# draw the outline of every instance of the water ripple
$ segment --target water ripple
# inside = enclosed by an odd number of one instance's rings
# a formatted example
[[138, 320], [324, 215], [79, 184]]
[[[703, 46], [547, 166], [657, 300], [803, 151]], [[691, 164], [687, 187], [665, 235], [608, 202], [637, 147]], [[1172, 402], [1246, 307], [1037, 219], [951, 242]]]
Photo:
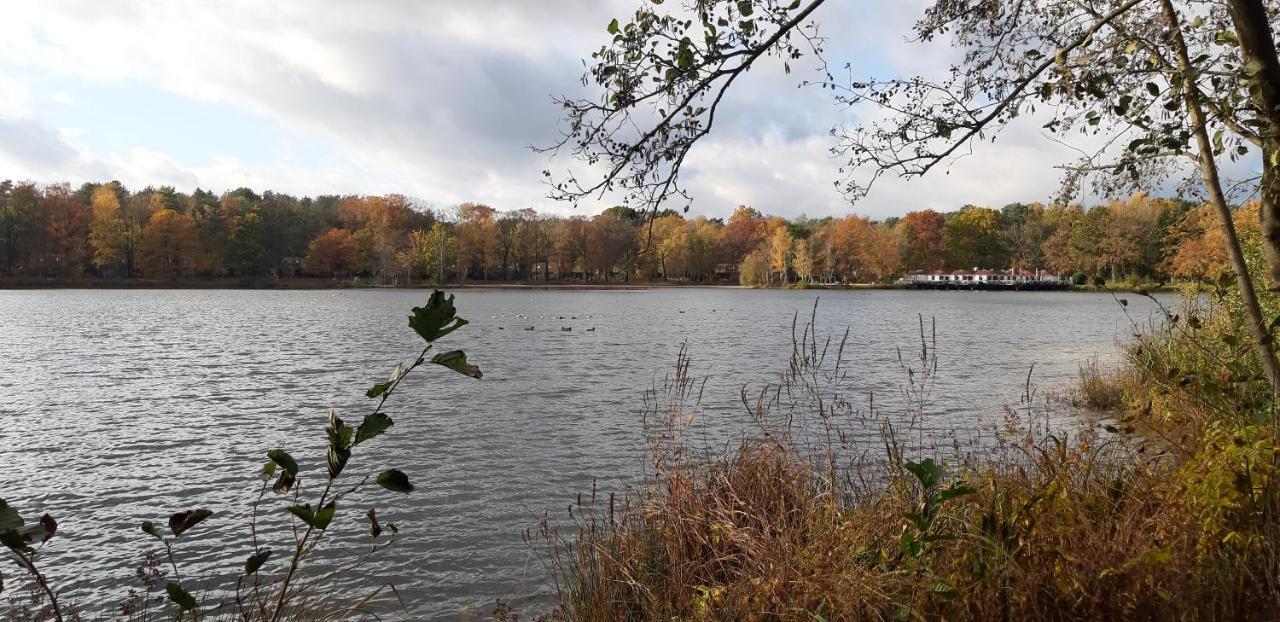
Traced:
[[[288, 446], [306, 469], [322, 468], [323, 425], [329, 408], [354, 421], [371, 407], [362, 391], [418, 352], [404, 318], [425, 294], [401, 291], [49, 291], [0, 292], [0, 495], [27, 514], [51, 513], [59, 519], [62, 532], [43, 552], [55, 582], [73, 587], [74, 600], [91, 610], [109, 610], [123, 597], [150, 542], [136, 525], [197, 504], [216, 509], [202, 535], [180, 546], [181, 562], [202, 576], [225, 579], [250, 551], [246, 521], [266, 449]], [[484, 618], [497, 595], [525, 607], [547, 594], [546, 578], [519, 534], [545, 512], [558, 515], [598, 477], [601, 491], [624, 489], [640, 471], [640, 396], [669, 371], [682, 344], [687, 342], [695, 374], [710, 376], [699, 417], [711, 440], [731, 438], [750, 425], [738, 395], [742, 384], [772, 381], [787, 363], [793, 315], [808, 316], [813, 293], [677, 289], [652, 291], [564, 292], [464, 291], [457, 306], [474, 323], [448, 338], [486, 371], [478, 383], [432, 369], [407, 381], [388, 409], [398, 423], [371, 454], [357, 453], [349, 472], [374, 472], [389, 465], [404, 469], [420, 486], [408, 498], [372, 489], [351, 506], [375, 505], [404, 528], [403, 541], [368, 566], [366, 585], [394, 582], [419, 617]], [[894, 348], [918, 345], [916, 313], [937, 317], [941, 377], [933, 410], [938, 428], [992, 425], [1004, 403], [1016, 401], [1031, 363], [1042, 386], [1070, 383], [1084, 357], [1109, 354], [1129, 324], [1109, 296], [1065, 293], [827, 292], [821, 296], [820, 332], [837, 336], [850, 327], [848, 394], [891, 405], [903, 379]], [[339, 547], [359, 547], [364, 529], [362, 511], [344, 513], [332, 531]], [[269, 497], [262, 528], [282, 529], [282, 500]], [[1129, 313], [1150, 311], [1136, 299]]]

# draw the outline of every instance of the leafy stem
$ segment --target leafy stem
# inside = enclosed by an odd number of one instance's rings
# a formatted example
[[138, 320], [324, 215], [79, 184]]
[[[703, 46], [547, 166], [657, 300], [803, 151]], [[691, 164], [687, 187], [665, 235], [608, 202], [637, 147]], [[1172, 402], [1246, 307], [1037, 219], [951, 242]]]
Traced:
[[[298, 572], [303, 557], [318, 546], [335, 515], [338, 501], [360, 489], [368, 480], [368, 475], [345, 491], [334, 494], [335, 483], [347, 464], [355, 447], [382, 434], [395, 423], [383, 410], [384, 406], [408, 375], [428, 361], [427, 356], [437, 340], [469, 323], [456, 315], [453, 299], [437, 289], [424, 307], [414, 307], [408, 325], [426, 342], [421, 351], [408, 368], [398, 364], [387, 381], [375, 385], [365, 392], [368, 398], [380, 398], [374, 410], [356, 427], [349, 426], [331, 410], [325, 433], [328, 439], [327, 458], [327, 479], [315, 506], [296, 504], [288, 511], [307, 525], [300, 538], [295, 537], [294, 551], [284, 576], [271, 618], [272, 622], [279, 620], [289, 599], [291, 585]], [[437, 354], [429, 361], [474, 378], [483, 377], [479, 368], [467, 362], [465, 353], [456, 350]], [[267, 453], [273, 464], [286, 469], [277, 485], [277, 490], [287, 491], [296, 481], [297, 464], [289, 454], [279, 449]], [[407, 476], [399, 469], [389, 469], [377, 475], [376, 481], [379, 485], [394, 492], [407, 493], [414, 489]], [[373, 524], [372, 537], [376, 539], [381, 530], [376, 520], [374, 511], [370, 510], [369, 517]]]

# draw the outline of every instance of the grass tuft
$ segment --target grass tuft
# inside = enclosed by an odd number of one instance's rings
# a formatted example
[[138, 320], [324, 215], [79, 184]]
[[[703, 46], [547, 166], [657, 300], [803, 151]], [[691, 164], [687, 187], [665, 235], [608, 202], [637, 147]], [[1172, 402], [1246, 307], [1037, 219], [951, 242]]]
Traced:
[[[1045, 430], [1041, 424], [1061, 402], [1027, 400], [1009, 411], [1006, 432], [976, 451], [965, 453], [928, 431], [928, 394], [936, 364], [922, 323], [920, 360], [906, 365], [907, 417], [856, 413], [839, 394], [841, 346], [817, 343], [810, 324], [796, 341], [789, 370], [752, 400], [743, 394], [760, 430], [718, 454], [690, 442], [699, 393], [683, 356], [672, 379], [654, 390], [647, 419], [652, 469], [633, 495], [580, 501], [566, 526], [543, 520], [541, 531], [560, 598], [553, 616], [573, 620], [1218, 620], [1270, 620], [1280, 615], [1280, 564], [1280, 452], [1275, 424], [1241, 424], [1241, 416], [1205, 418], [1251, 396], [1252, 388], [1232, 388], [1217, 405], [1172, 394], [1191, 385], [1151, 379], [1168, 371], [1151, 358], [1151, 348], [1189, 355], [1198, 348], [1178, 329], [1151, 332], [1129, 351], [1129, 377], [1121, 383], [1092, 363], [1082, 367], [1081, 395], [1089, 405], [1115, 407], [1127, 392], [1142, 405], [1115, 434]], [[1138, 418], [1155, 432], [1150, 438], [1127, 436]], [[1196, 433], [1169, 440], [1159, 434], [1188, 428], [1194, 422]]]

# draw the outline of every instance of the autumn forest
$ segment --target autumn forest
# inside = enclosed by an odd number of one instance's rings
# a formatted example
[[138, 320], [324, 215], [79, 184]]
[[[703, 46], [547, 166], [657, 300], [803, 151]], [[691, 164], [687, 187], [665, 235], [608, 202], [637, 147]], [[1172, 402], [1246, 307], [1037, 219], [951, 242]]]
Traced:
[[[863, 216], [783, 219], [740, 205], [728, 219], [688, 216], [667, 210], [654, 215], [618, 206], [596, 215], [555, 216], [524, 209], [505, 211], [473, 202], [438, 211], [399, 195], [299, 197], [240, 189], [219, 195], [198, 189], [188, 195], [166, 187], [130, 191], [120, 184], [44, 185], [0, 181], [0, 268], [9, 276], [62, 280], [83, 277], [162, 280], [229, 278], [358, 277], [371, 284], [480, 281], [627, 282], [631, 281], [730, 282], [771, 287], [793, 283], [873, 283], [890, 281], [910, 271], [981, 267], [1039, 269], [1072, 276], [1077, 283], [1108, 279], [1197, 279], [1216, 276], [1226, 264], [1210, 213], [1193, 202], [1140, 195], [1095, 206], [1013, 203], [997, 209], [967, 205], [946, 214], [924, 209], [876, 222]], [[1237, 210], [1242, 229], [1257, 228], [1252, 210]]]

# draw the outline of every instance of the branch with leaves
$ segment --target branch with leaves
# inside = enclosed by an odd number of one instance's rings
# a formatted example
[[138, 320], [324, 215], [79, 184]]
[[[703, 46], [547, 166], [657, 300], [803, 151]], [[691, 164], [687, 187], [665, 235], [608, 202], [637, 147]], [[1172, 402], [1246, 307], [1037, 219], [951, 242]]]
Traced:
[[607, 27], [612, 40], [592, 54], [593, 63], [581, 82], [600, 88], [599, 99], [559, 99], [567, 128], [554, 145], [534, 150], [553, 153], [567, 152], [573, 159], [605, 173], [585, 181], [570, 171], [560, 178], [544, 170], [552, 198], [575, 203], [586, 198], [602, 198], [613, 192], [621, 192], [624, 203], [656, 208], [671, 200], [682, 201], [687, 212], [690, 196], [680, 184], [680, 171], [691, 148], [711, 131], [717, 111], [730, 87], [763, 56], [780, 57], [788, 73], [793, 62], [809, 54], [821, 62], [823, 41], [810, 18], [825, 0], [705, 0], [685, 11], [660, 12], [661, 0], [654, 0], [638, 9], [626, 24], [615, 18]]

